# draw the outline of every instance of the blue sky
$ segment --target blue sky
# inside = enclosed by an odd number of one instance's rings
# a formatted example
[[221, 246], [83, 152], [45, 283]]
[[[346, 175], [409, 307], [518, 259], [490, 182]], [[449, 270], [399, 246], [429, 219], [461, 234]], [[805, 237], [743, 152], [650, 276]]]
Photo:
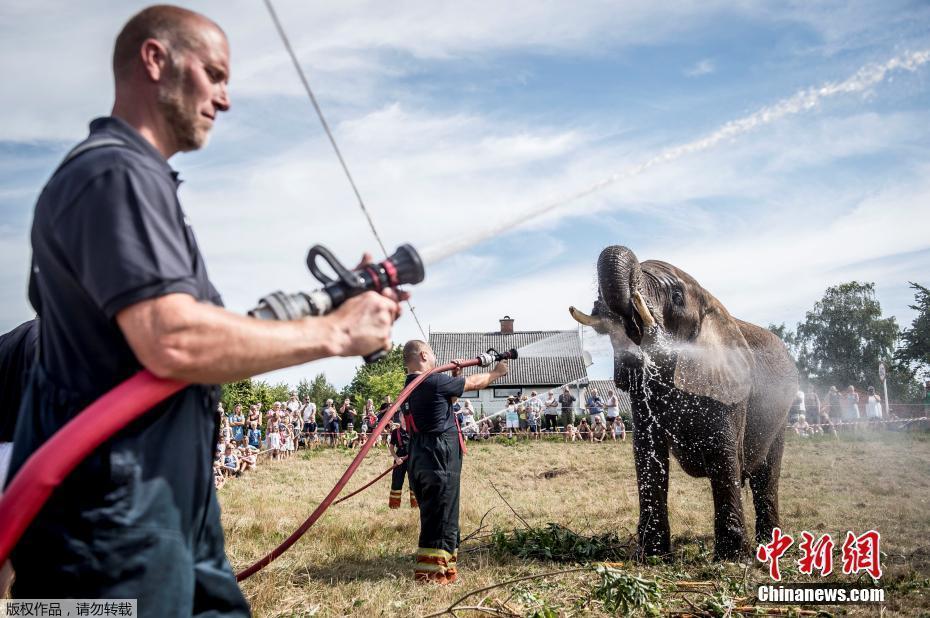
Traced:
[[[642, 259], [665, 259], [691, 273], [740, 317], [761, 324], [799, 321], [827, 286], [852, 279], [875, 281], [884, 312], [910, 324], [908, 280], [930, 284], [930, 5], [924, 2], [646, 2], [302, 3], [279, 0], [276, 6], [383, 237], [391, 248], [408, 241], [433, 257], [461, 244], [462, 250], [427, 267], [427, 281], [412, 292], [423, 325], [437, 331], [492, 330], [503, 313], [516, 317], [516, 329], [572, 329], [566, 306], [589, 307], [594, 295], [594, 260], [604, 245], [625, 243]], [[212, 16], [228, 33], [232, 49], [232, 111], [220, 118], [206, 149], [171, 160], [186, 181], [180, 191], [214, 280], [232, 311], [244, 311], [265, 292], [313, 287], [303, 263], [310, 244], [325, 243], [348, 262], [376, 246], [261, 3], [242, 1], [183, 4]], [[45, 0], [0, 9], [0, 106], [7, 121], [0, 129], [0, 324], [3, 331], [32, 316], [25, 295], [30, 214], [41, 185], [70, 146], [85, 134], [88, 120], [108, 112], [113, 97], [108, 58], [115, 33], [141, 3], [90, 1], [82, 4]], [[356, 361], [347, 358], [290, 369], [269, 376], [294, 382], [323, 370], [338, 384], [350, 378]], [[610, 372], [604, 342], [592, 342], [597, 376]], [[408, 315], [396, 325], [398, 343], [419, 333]], [[548, 210], [543, 207], [593, 188], [597, 190]]]

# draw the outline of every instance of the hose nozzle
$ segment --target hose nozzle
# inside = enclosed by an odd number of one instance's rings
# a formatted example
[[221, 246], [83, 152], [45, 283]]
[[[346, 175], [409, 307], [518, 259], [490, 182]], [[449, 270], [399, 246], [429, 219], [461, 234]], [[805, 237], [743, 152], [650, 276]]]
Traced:
[[512, 348], [503, 352], [498, 352], [495, 348], [490, 348], [484, 353], [479, 354], [477, 358], [480, 360], [480, 367], [487, 367], [496, 362], [500, 362], [502, 360], [510, 360], [515, 359], [519, 356], [517, 350]]

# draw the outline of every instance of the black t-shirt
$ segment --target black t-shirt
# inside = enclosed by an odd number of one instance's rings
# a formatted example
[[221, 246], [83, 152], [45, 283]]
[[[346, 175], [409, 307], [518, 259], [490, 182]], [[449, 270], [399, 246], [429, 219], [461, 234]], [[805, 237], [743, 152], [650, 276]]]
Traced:
[[28, 376], [37, 350], [38, 320], [31, 320], [18, 326], [11, 331], [0, 336], [0, 442], [12, 442], [17, 415]]
[[[453, 414], [451, 410], [451, 399], [462, 396], [464, 390], [465, 380], [464, 376], [454, 377], [444, 373], [437, 373], [429, 376], [417, 387], [403, 405], [404, 413], [411, 414], [417, 432], [427, 433], [457, 431]], [[406, 378], [405, 386], [417, 378], [417, 374], [408, 374]]]
[[[203, 302], [221, 305], [221, 298], [208, 278], [204, 262], [177, 197], [178, 178], [163, 156], [133, 128], [116, 117], [93, 120], [89, 140], [110, 139], [121, 143], [88, 150], [61, 165], [43, 189], [36, 205], [31, 236], [33, 256], [28, 295], [39, 316], [39, 358], [17, 422], [11, 473], [53, 433], [95, 399], [142, 368], [114, 319], [119, 311], [135, 303], [173, 293], [186, 293]], [[144, 525], [189, 531], [189, 526], [202, 521], [212, 491], [212, 457], [217, 434], [216, 404], [219, 388], [197, 384], [183, 389], [117, 434], [66, 481], [46, 509], [71, 520], [100, 515], [96, 510], [106, 493], [132, 482], [141, 486], [126, 493], [127, 499], [150, 490], [149, 507], [129, 510], [119, 526]], [[110, 524], [103, 518], [96, 526], [105, 527]]]

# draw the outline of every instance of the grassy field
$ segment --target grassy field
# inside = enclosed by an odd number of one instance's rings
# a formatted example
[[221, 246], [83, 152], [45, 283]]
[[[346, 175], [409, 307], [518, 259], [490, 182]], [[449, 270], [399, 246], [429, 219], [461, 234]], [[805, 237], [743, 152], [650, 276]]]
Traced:
[[[524, 527], [491, 484], [532, 527], [555, 521], [579, 534], [592, 535], [613, 531], [627, 541], [636, 525], [638, 511], [631, 444], [523, 443], [512, 445], [485, 443], [471, 445], [463, 470], [461, 524], [463, 536], [475, 530], [486, 514], [484, 530], [464, 544], [460, 564], [461, 581], [453, 586], [414, 585], [411, 570], [419, 523], [415, 510], [388, 511], [389, 478], [331, 510], [296, 546], [243, 585], [256, 616], [420, 616], [443, 610], [469, 591], [521, 576], [568, 569], [580, 565], [519, 558], [490, 546], [492, 528], [508, 531]], [[930, 433], [865, 432], [833, 438], [787, 440], [781, 486], [782, 529], [795, 536], [802, 530], [834, 534], [837, 571], [845, 531], [880, 530], [882, 542], [886, 616], [930, 615]], [[669, 504], [675, 557], [665, 563], [641, 564], [623, 557], [620, 571], [660, 583], [653, 607], [662, 613], [691, 610], [691, 605], [711, 609], [707, 615], [722, 614], [726, 605], [740, 606], [768, 576], [762, 565], [720, 564], [712, 562], [712, 508], [708, 481], [688, 477], [673, 463]], [[279, 543], [305, 519], [345, 469], [353, 454], [340, 449], [303, 453], [288, 460], [267, 463], [246, 478], [231, 480], [220, 492], [229, 558], [237, 570], [249, 565]], [[470, 606], [482, 601], [501, 615], [531, 615], [545, 607], [560, 615], [608, 615], [601, 600], [591, 595], [599, 576], [589, 569], [496, 588], [462, 603]], [[385, 451], [375, 450], [349, 485], [355, 489], [391, 464]], [[781, 561], [785, 581], [825, 581], [797, 574], [797, 545]], [[829, 609], [833, 614], [878, 615], [878, 606], [847, 606]], [[750, 494], [743, 490], [747, 528], [754, 522]], [[851, 578], [839, 573], [826, 579], [849, 583]]]

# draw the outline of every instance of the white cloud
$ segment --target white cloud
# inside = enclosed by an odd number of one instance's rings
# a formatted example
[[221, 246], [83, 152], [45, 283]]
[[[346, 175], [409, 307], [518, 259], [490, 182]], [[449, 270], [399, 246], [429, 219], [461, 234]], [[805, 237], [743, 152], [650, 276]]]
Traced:
[[716, 64], [710, 59], [702, 59], [683, 73], [689, 77], [698, 77], [714, 73], [716, 70]]

